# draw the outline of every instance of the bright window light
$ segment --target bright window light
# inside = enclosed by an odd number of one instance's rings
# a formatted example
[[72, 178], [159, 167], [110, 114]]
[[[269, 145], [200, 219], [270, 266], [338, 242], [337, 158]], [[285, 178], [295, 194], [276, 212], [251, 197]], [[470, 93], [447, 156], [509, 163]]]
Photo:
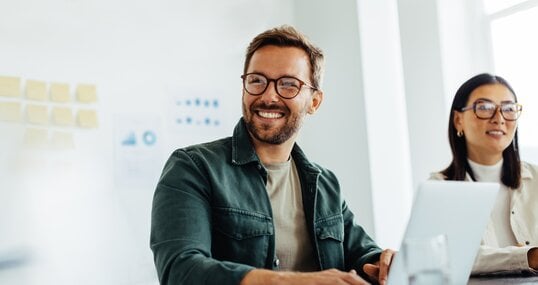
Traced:
[[505, 9], [521, 3], [526, 1], [528, 0], [483, 0], [485, 11], [487, 15], [492, 14]]
[[[538, 148], [538, 134], [535, 127], [538, 120], [538, 39], [536, 36], [536, 27], [538, 27], [538, 7], [532, 7], [492, 21], [491, 27], [494, 63], [496, 72], [501, 76], [508, 80], [514, 89], [518, 97], [518, 101], [523, 105], [523, 112], [519, 120], [519, 130], [520, 146], [527, 147]], [[520, 1], [505, 1], [495, 0], [490, 2], [522, 2]]]

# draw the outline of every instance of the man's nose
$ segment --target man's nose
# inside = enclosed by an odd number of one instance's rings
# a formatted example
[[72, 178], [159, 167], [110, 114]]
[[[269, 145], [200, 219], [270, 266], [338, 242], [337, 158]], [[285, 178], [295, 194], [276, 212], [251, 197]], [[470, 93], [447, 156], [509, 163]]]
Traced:
[[266, 89], [261, 95], [261, 100], [265, 101], [266, 102], [276, 102], [280, 100], [280, 97], [277, 92], [276, 87], [276, 82], [274, 81], [269, 81]]

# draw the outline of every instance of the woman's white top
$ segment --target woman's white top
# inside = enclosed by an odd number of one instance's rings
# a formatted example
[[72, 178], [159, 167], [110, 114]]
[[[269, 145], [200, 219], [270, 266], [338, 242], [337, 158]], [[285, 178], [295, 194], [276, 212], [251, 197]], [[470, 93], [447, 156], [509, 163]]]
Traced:
[[[500, 192], [483, 237], [480, 248], [474, 263], [472, 273], [474, 274], [510, 271], [533, 270], [528, 266], [527, 251], [534, 247], [538, 247], [538, 166], [523, 162], [521, 164], [521, 186], [517, 189], [511, 189], [500, 183], [502, 161], [495, 165], [485, 166], [469, 161], [476, 180], [484, 182], [499, 182], [501, 186]], [[441, 173], [433, 173], [430, 178], [434, 180], [444, 180], [447, 178]], [[465, 181], [472, 181], [468, 173]]]

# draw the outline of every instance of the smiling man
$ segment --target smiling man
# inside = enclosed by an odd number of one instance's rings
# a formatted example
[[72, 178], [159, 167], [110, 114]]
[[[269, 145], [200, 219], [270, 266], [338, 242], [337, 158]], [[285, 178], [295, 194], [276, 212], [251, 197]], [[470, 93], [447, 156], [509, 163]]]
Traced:
[[297, 135], [307, 114], [315, 114], [324, 99], [321, 87], [324, 60], [322, 51], [311, 43], [306, 37], [290, 26], [282, 26], [264, 32], [253, 39], [247, 50], [243, 74], [242, 117], [236, 126], [232, 137], [176, 150], [167, 161], [155, 192], [153, 203], [151, 237], [151, 246], [161, 284], [366, 284], [370, 281], [384, 284], [393, 254], [392, 250], [381, 250], [359, 225], [354, 224], [354, 217], [341, 196], [338, 181], [332, 172], [308, 160], [296, 142]]

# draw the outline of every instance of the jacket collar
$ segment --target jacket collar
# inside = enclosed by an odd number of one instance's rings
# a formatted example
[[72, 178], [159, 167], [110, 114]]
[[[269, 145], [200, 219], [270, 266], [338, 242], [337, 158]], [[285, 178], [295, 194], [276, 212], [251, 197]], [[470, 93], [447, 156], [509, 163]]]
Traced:
[[259, 159], [252, 144], [249, 133], [244, 122], [243, 118], [241, 118], [234, 128], [232, 139], [232, 163], [238, 165], [242, 165], [247, 164], [251, 162], [259, 162]]

